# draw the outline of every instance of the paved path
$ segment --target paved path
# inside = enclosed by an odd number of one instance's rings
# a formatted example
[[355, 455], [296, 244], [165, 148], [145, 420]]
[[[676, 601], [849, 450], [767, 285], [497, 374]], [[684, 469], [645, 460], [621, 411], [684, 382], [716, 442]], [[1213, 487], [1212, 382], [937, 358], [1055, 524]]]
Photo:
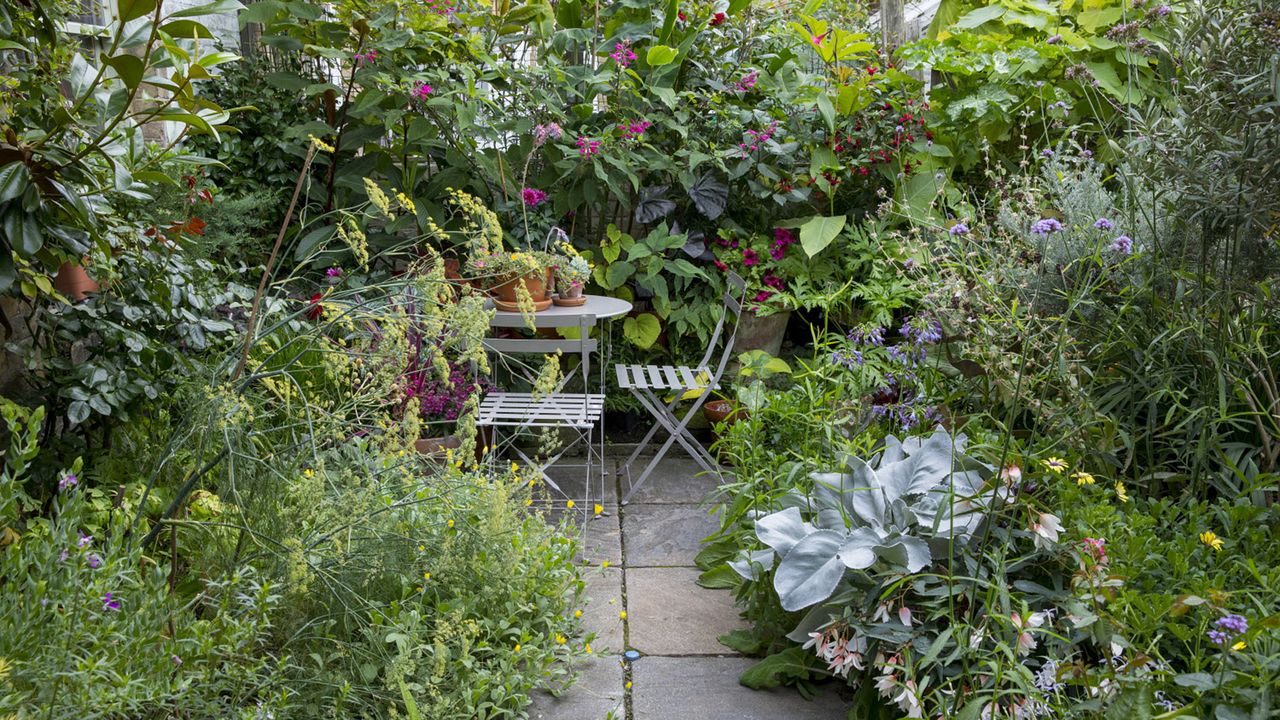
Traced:
[[[693, 563], [702, 539], [717, 530], [720, 524], [700, 503], [715, 486], [715, 478], [695, 477], [699, 467], [690, 459], [678, 457], [665, 460], [627, 506], [618, 508], [618, 486], [606, 487], [605, 505], [608, 515], [590, 520], [582, 559], [588, 564], [588, 603], [583, 615], [586, 631], [595, 633], [594, 656], [579, 667], [579, 681], [559, 698], [539, 693], [530, 709], [531, 719], [546, 720], [841, 720], [848, 710], [832, 689], [809, 703], [791, 688], [762, 693], [739, 685], [738, 675], [756, 661], [738, 656], [717, 641], [717, 637], [743, 626], [729, 591], [704, 589], [695, 584], [699, 573]], [[641, 652], [641, 658], [625, 664], [620, 657], [627, 648]]]

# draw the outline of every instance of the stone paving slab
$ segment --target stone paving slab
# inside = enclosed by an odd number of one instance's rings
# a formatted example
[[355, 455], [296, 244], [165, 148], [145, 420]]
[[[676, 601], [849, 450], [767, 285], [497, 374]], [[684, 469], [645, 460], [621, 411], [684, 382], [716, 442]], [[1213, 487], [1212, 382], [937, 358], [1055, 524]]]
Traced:
[[[660, 504], [696, 504], [701, 502], [718, 487], [721, 481], [717, 476], [705, 473], [695, 461], [683, 455], [674, 457], [668, 454], [632, 497], [629, 504], [643, 503]], [[637, 480], [652, 456], [645, 455], [638, 458], [632, 467], [632, 477]], [[623, 490], [628, 490], [624, 475], [621, 482]]]
[[585, 632], [595, 632], [596, 638], [592, 643], [595, 653], [601, 655], [611, 654], [616, 656], [621, 654], [624, 649], [624, 623], [619, 614], [625, 607], [622, 591], [622, 569], [615, 567], [593, 569], [585, 571], [587, 602], [583, 610], [583, 628]]
[[[646, 655], [721, 655], [728, 650], [717, 641], [719, 636], [745, 626], [728, 591], [707, 589], [695, 585], [700, 571], [694, 568], [627, 568], [626, 575], [629, 644]], [[699, 717], [694, 714], [684, 714], [683, 717]]]
[[624, 676], [622, 666], [616, 656], [604, 657], [598, 656], [581, 661], [577, 668], [580, 677], [562, 696], [556, 697], [544, 691], [534, 692], [532, 704], [529, 708], [529, 717], [534, 720], [620, 720], [626, 717], [624, 706]]
[[824, 688], [813, 701], [805, 701], [795, 689], [785, 688], [769, 691], [752, 690], [739, 684], [738, 676], [757, 661], [748, 658], [734, 657], [687, 658], [683, 657], [645, 657], [633, 663], [632, 711], [634, 720], [671, 720], [677, 718], [703, 720], [836, 720], [846, 717], [849, 705], [831, 688]]
[[623, 530], [625, 537], [626, 563], [628, 567], [677, 566], [692, 566], [701, 546], [701, 540], [719, 530], [720, 524], [715, 515], [709, 515], [706, 509], [697, 505], [661, 505], [632, 503], [623, 507]]
[[547, 469], [547, 473], [563, 492], [560, 494], [550, 488], [546, 488], [554, 499], [562, 502], [565, 496], [572, 498], [580, 503], [588, 499], [592, 502], [602, 502], [607, 505], [616, 505], [618, 501], [617, 492], [617, 484], [612, 474], [614, 463], [613, 458], [606, 458], [602, 501], [600, 482], [598, 471], [593, 472], [593, 477], [588, 480], [585, 468], [554, 465]]

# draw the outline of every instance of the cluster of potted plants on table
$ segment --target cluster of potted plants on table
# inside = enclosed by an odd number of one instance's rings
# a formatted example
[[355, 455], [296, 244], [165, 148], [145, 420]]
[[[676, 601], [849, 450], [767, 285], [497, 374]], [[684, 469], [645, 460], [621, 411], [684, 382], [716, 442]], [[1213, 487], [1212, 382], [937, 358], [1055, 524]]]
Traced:
[[545, 310], [553, 305], [568, 306], [580, 306], [586, 302], [583, 290], [591, 271], [590, 265], [567, 240], [562, 240], [558, 245], [559, 252], [478, 248], [474, 249], [466, 265], [471, 277], [490, 293], [497, 308], [502, 311], [531, 313]]

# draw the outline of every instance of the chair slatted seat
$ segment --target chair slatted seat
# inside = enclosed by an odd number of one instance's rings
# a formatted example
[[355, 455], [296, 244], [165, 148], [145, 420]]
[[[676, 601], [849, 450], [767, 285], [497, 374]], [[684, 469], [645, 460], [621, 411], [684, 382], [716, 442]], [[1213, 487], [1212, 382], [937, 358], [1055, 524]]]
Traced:
[[604, 394], [558, 393], [548, 396], [537, 396], [531, 393], [509, 393], [495, 392], [487, 395], [481, 403], [478, 412], [478, 424], [482, 426], [539, 427], [569, 426], [580, 429], [592, 428], [604, 414]]
[[615, 366], [618, 386], [624, 389], [639, 389], [669, 391], [673, 390], [684, 391], [710, 389], [718, 389], [718, 383], [711, 383], [711, 371], [705, 367], [694, 368], [687, 366], [644, 366], [632, 364]]

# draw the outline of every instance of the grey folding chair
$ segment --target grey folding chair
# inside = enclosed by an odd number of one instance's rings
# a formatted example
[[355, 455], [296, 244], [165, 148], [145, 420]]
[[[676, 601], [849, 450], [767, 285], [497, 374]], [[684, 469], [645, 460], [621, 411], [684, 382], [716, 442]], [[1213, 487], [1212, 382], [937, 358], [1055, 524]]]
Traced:
[[[626, 505], [633, 495], [644, 483], [674, 443], [678, 442], [707, 473], [719, 474], [718, 463], [687, 429], [690, 420], [708, 399], [711, 391], [719, 388], [719, 382], [732, 356], [738, 323], [745, 299], [745, 282], [736, 273], [728, 273], [729, 286], [723, 297], [724, 307], [701, 361], [695, 366], [615, 365], [618, 386], [631, 392], [654, 418], [656, 422], [623, 465], [621, 471], [627, 477], [628, 491], [621, 502]], [[635, 480], [631, 477], [631, 466], [648, 446], [659, 428], [665, 429], [669, 436]], [[675, 410], [685, 394], [697, 390], [698, 395], [683, 417], [677, 417]], [[709, 366], [719, 344], [721, 348], [719, 360], [714, 369]], [[661, 400], [660, 393], [674, 393], [670, 400]]]
[[[572, 319], [580, 333], [577, 339], [557, 339], [491, 338], [484, 341], [486, 349], [500, 356], [545, 355], [557, 353], [572, 353], [580, 357], [579, 367], [564, 376], [558, 387], [549, 394], [539, 395], [528, 392], [490, 392], [480, 403], [476, 425], [489, 431], [489, 460], [492, 468], [500, 454], [509, 452], [537, 470], [548, 486], [566, 498], [581, 502], [585, 512], [591, 507], [593, 501], [603, 503], [604, 491], [603, 432], [601, 421], [604, 407], [604, 393], [591, 393], [591, 355], [597, 351], [599, 341], [588, 334], [595, 323], [595, 316], [585, 315]], [[565, 491], [546, 471], [579, 444], [585, 446], [585, 466], [584, 495], [576, 497]], [[570, 429], [574, 439], [561, 445], [551, 457], [532, 459], [516, 441], [532, 429]], [[579, 375], [582, 380], [584, 392], [565, 392], [564, 388], [572, 378]], [[592, 480], [598, 480], [599, 495], [593, 495]], [[522, 319], [515, 319], [512, 326], [524, 324]]]

